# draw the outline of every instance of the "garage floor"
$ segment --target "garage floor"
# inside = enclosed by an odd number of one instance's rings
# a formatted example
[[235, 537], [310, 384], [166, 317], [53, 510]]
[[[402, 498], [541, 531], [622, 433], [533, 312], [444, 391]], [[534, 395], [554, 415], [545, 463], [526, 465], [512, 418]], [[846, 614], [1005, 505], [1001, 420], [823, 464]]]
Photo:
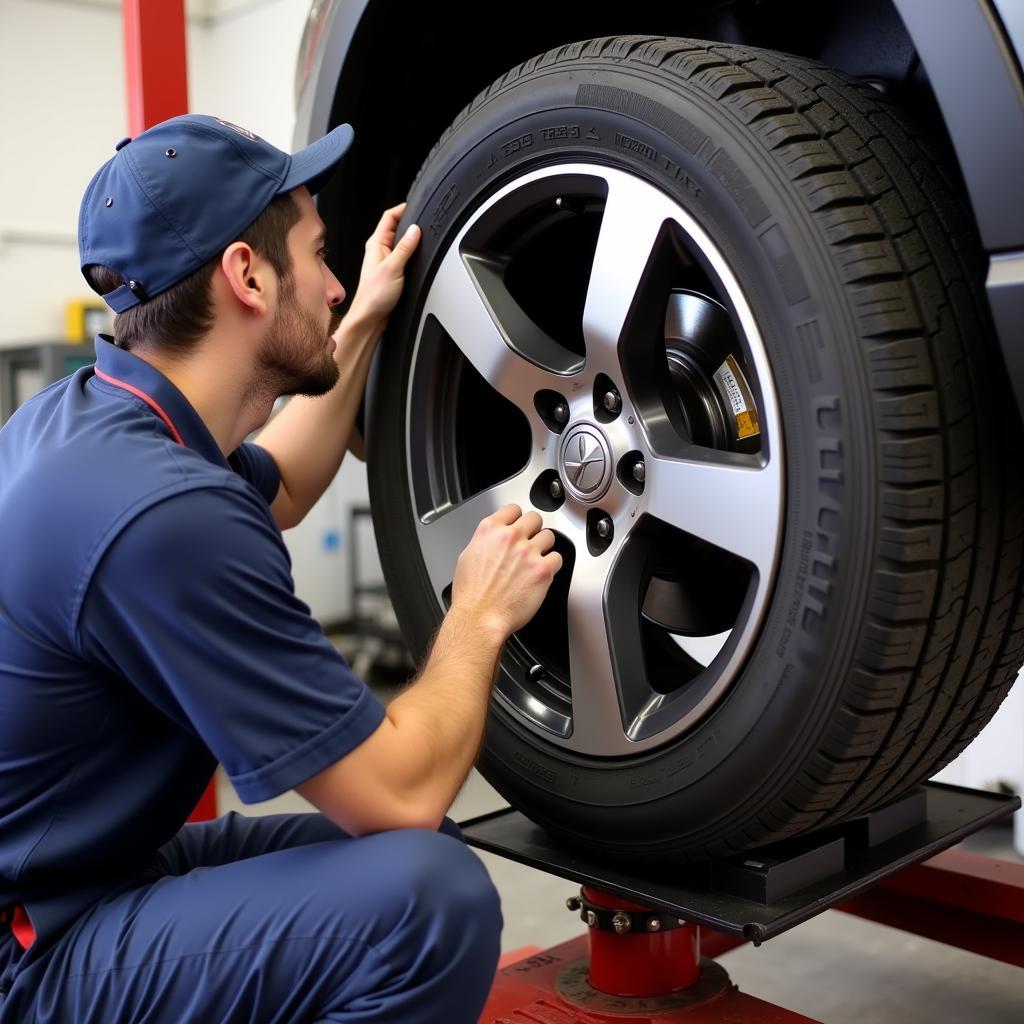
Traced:
[[[1016, 1024], [1024, 1019], [1024, 970], [832, 911], [756, 948], [746, 946], [720, 958], [734, 982], [744, 991], [829, 1024]], [[502, 949], [508, 951], [527, 945], [550, 946], [580, 934], [583, 928], [577, 916], [566, 910], [563, 902], [577, 888], [571, 883], [488, 854], [482, 856], [501, 895], [506, 915]], [[474, 771], [455, 804], [453, 815], [459, 821], [505, 806], [499, 795]], [[250, 814], [308, 811], [311, 807], [292, 793], [265, 804], [244, 807], [223, 777], [219, 781], [219, 808]], [[1013, 850], [1011, 830], [1003, 826], [971, 838], [967, 848], [1006, 859], [1021, 860]]]

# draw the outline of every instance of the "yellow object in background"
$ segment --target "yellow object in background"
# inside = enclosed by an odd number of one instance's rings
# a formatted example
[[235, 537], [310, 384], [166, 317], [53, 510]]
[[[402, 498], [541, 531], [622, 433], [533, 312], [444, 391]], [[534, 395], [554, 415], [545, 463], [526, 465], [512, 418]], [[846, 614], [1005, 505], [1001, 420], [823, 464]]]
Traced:
[[109, 309], [104, 303], [95, 299], [72, 299], [66, 303], [65, 332], [65, 340], [70, 343], [83, 343], [92, 341], [96, 333], [109, 331], [113, 328]]

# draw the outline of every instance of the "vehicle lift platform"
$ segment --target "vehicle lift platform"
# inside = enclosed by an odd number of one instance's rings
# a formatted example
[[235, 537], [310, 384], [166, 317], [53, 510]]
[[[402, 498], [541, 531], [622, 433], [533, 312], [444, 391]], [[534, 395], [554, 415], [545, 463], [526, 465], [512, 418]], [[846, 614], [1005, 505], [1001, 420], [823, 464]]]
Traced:
[[971, 834], [1010, 816], [1022, 803], [1017, 797], [930, 782], [886, 807], [836, 827], [705, 864], [630, 872], [557, 846], [542, 829], [514, 810], [504, 809], [461, 823], [469, 845], [582, 884], [580, 895], [566, 901], [588, 926], [586, 934], [546, 950], [523, 950], [503, 958], [479, 1024], [808, 1024], [811, 1019], [740, 992], [713, 958], [749, 941], [757, 945], [832, 908], [1024, 968], [1024, 865], [948, 849]]

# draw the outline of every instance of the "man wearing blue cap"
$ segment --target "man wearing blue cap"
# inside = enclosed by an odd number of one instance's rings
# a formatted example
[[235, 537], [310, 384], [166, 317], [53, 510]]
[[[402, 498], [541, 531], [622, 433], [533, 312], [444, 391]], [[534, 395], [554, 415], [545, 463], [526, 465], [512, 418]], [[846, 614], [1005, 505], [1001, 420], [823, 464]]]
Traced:
[[[0, 932], [0, 1023], [117, 1024], [124, 1022], [472, 1022], [481, 1011], [497, 958], [501, 914], [486, 872], [445, 815], [479, 748], [500, 646], [534, 615], [561, 563], [537, 514], [510, 505], [484, 520], [458, 562], [451, 608], [418, 681], [384, 710], [349, 670], [295, 594], [280, 530], [300, 521], [331, 480], [347, 448], [373, 350], [401, 293], [405, 265], [419, 241], [415, 226], [395, 242], [402, 206], [387, 210], [367, 245], [359, 286], [344, 320], [336, 314], [346, 292], [324, 262], [324, 227], [311, 200], [353, 141], [347, 124], [292, 157], [226, 120], [189, 114], [124, 141], [89, 184], [80, 210], [79, 243], [84, 275], [117, 313], [114, 338], [98, 336], [96, 364], [45, 390], [15, 413], [0, 433]], [[322, 814], [242, 817], [182, 827], [219, 760], [244, 802], [261, 801], [295, 788]], [[297, 395], [251, 444], [243, 440], [266, 421], [280, 395]]]

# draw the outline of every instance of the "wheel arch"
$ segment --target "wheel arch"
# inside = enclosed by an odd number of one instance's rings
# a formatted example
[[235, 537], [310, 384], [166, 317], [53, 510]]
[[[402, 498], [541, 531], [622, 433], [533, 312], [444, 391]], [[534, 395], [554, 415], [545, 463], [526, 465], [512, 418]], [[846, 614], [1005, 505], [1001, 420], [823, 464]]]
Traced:
[[[1024, 346], [1016, 335], [1024, 314], [1024, 206], [1016, 201], [1024, 174], [1024, 88], [1016, 44], [1024, 40], [1024, 26], [1000, 17], [1013, 7], [1002, 0], [857, 0], [699, 0], [680, 10], [657, 0], [632, 0], [627, 13], [601, 4], [581, 16], [577, 5], [523, 0], [500, 30], [484, 32], [456, 0], [441, 0], [429, 5], [408, 5], [396, 0], [320, 0], [326, 10], [309, 78], [299, 96], [294, 144], [301, 147], [346, 120], [355, 126], [359, 143], [319, 200], [320, 212], [331, 228], [335, 268], [351, 296], [357, 283], [363, 245], [383, 208], [401, 201], [434, 143], [463, 107], [505, 70], [547, 49], [584, 38], [629, 33], [686, 36], [767, 47], [817, 59], [855, 75], [888, 84], [901, 102], [943, 135], [954, 152], [990, 265], [988, 293], [1004, 358], [1020, 407], [1024, 411]], [[997, 141], [1001, 159], [990, 159]]]

